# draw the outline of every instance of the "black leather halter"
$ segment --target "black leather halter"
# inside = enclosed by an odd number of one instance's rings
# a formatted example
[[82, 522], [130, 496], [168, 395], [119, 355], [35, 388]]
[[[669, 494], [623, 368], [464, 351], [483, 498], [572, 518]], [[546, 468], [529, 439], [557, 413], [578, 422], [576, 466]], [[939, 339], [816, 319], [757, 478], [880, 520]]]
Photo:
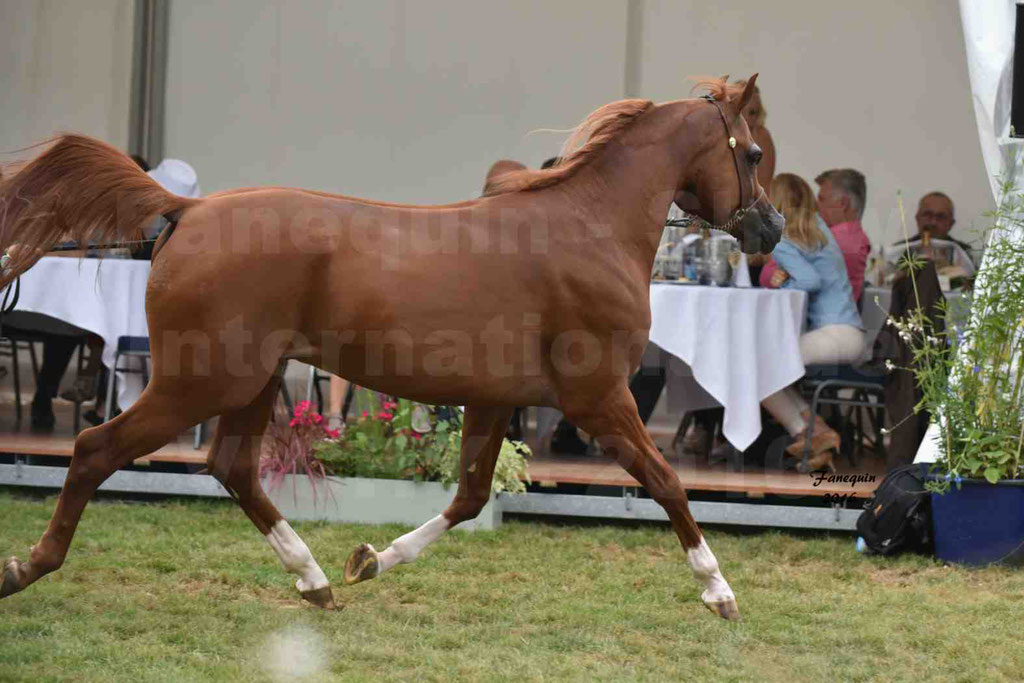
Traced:
[[736, 138], [732, 134], [730, 124], [719, 103], [712, 95], [708, 94], [701, 97], [715, 106], [725, 127], [729, 146], [732, 152], [738, 179], [740, 194], [739, 208], [726, 223], [719, 225], [713, 224], [697, 216], [697, 223], [706, 228], [729, 232], [739, 224], [745, 216], [764, 195], [763, 187], [759, 195], [747, 204], [746, 200], [749, 194], [746, 183], [744, 184]]

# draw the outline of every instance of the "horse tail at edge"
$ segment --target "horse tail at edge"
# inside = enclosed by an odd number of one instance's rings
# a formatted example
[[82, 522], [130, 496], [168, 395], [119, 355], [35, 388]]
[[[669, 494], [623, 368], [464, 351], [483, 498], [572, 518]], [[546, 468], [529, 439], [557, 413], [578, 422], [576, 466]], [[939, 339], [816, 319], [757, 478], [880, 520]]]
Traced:
[[6, 252], [11, 259], [0, 276], [0, 287], [5, 286], [34, 263], [60, 241], [73, 241], [83, 245], [90, 243], [120, 243], [143, 238], [143, 228], [159, 215], [190, 207], [202, 201], [174, 195], [145, 173], [129, 156], [102, 141], [79, 134], [63, 134], [44, 152], [9, 176], [0, 179], [0, 253]]

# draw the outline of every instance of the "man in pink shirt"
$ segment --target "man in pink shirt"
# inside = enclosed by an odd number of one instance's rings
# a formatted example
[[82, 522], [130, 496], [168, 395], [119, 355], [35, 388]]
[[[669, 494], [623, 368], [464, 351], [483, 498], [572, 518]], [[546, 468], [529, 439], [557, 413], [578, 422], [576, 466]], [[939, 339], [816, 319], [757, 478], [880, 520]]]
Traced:
[[871, 249], [871, 244], [860, 223], [866, 201], [866, 182], [863, 174], [853, 169], [832, 169], [822, 173], [814, 180], [820, 187], [817, 198], [818, 212], [833, 234], [844, 258], [855, 301], [859, 302], [863, 290], [866, 265]]

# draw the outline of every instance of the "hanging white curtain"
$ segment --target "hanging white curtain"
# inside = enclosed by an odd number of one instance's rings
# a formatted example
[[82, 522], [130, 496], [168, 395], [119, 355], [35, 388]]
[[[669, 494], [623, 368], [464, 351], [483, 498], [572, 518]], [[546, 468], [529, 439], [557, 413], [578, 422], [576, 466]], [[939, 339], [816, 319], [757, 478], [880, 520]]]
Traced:
[[[960, 0], [960, 10], [972, 96], [982, 154], [994, 199], [999, 201], [1003, 183], [1009, 181], [1018, 187], [1024, 179], [1018, 155], [1021, 149], [1021, 141], [1009, 137], [1016, 7], [1016, 0]], [[938, 425], [932, 422], [918, 451], [915, 462], [935, 462], [938, 450], [936, 440], [939, 435]], [[986, 286], [985, 267], [983, 262], [975, 285], [981, 289]]]
[[1020, 143], [1009, 138], [1009, 132], [1015, 16], [1015, 0], [960, 0], [960, 9], [972, 95], [982, 152], [994, 197], [998, 202], [1001, 179], [1014, 180], [1016, 170], [1010, 162], [1012, 149]]

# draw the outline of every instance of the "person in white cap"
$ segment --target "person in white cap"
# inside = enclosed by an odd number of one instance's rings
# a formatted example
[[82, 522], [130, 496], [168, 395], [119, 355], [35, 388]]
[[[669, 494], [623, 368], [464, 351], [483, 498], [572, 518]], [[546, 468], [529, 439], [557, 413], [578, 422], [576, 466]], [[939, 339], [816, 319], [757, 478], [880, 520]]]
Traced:
[[[201, 194], [196, 172], [187, 162], [177, 159], [169, 158], [164, 160], [155, 168], [148, 171], [148, 175], [158, 182], [167, 190], [177, 195], [196, 199]], [[161, 232], [167, 227], [168, 223], [163, 217], [158, 217], [150, 226], [145, 229], [143, 237], [147, 242], [132, 251], [132, 259], [151, 260], [154, 242], [148, 242], [156, 239]]]

